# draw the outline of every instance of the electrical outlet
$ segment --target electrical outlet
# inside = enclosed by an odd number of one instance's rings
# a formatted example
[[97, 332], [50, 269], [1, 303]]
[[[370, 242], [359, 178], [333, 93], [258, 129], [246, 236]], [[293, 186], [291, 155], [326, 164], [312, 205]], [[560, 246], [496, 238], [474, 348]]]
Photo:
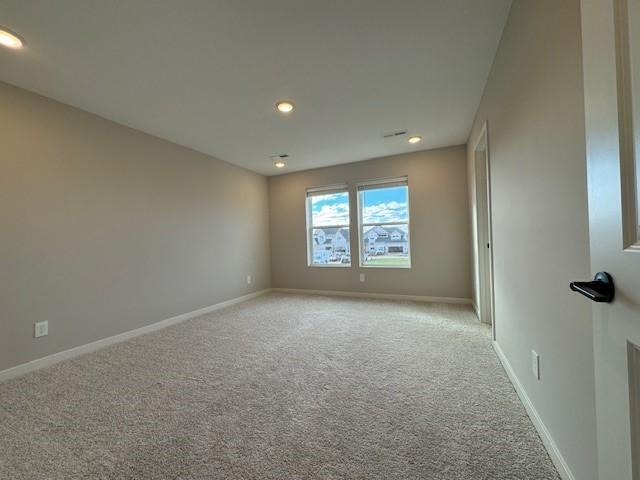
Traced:
[[34, 338], [36, 338], [48, 335], [48, 321], [44, 321], [42, 322], [38, 322], [34, 324]]
[[360, 273], [359, 278], [360, 282], [365, 282], [365, 275], [364, 273]]
[[247, 280], [247, 284], [251, 284], [252, 283], [252, 279], [251, 275], [247, 275], [246, 282]]
[[531, 355], [532, 366], [532, 370], [534, 377], [538, 380], [540, 380], [540, 357], [535, 350], [532, 350]]

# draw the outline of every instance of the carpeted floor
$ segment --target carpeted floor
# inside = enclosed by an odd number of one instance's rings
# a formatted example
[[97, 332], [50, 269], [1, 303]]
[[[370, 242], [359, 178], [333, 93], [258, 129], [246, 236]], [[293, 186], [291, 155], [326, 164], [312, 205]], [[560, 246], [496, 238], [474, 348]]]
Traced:
[[220, 311], [0, 384], [0, 479], [34, 479], [414, 479], [558, 479], [556, 472], [490, 345], [489, 329], [477, 323], [470, 307], [280, 294], [272, 294]]

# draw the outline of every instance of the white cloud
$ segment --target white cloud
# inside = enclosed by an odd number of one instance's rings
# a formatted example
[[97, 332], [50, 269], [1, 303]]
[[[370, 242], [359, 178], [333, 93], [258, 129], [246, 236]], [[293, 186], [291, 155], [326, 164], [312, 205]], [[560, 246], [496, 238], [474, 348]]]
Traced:
[[328, 194], [318, 195], [314, 195], [312, 198], [312, 202], [315, 203], [322, 202], [326, 202], [339, 199], [343, 199], [347, 196], [346, 195], [343, 191], [339, 193]]
[[[312, 198], [313, 224], [317, 226], [340, 225], [349, 224], [349, 208], [347, 202], [337, 203], [330, 203], [331, 200], [344, 199], [344, 194], [331, 194], [324, 196]], [[408, 218], [407, 202], [400, 202], [393, 200], [383, 204], [383, 202], [365, 207], [363, 222], [368, 223], [406, 222]]]
[[363, 222], [366, 223], [381, 223], [398, 221], [399, 222], [404, 222], [408, 219], [407, 204], [406, 202], [391, 201], [387, 203], [381, 203], [368, 206], [364, 209]]
[[313, 222], [314, 226], [342, 225], [349, 223], [349, 218], [348, 203], [336, 203], [338, 204], [322, 205], [318, 210], [314, 205], [313, 212]]

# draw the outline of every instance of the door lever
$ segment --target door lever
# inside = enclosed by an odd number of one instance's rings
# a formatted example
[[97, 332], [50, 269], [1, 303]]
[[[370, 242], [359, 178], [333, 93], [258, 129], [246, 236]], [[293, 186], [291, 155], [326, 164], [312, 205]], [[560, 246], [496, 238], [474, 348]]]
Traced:
[[604, 303], [610, 303], [614, 300], [615, 294], [615, 288], [612, 276], [606, 272], [598, 272], [595, 276], [594, 280], [590, 282], [582, 282], [576, 281], [570, 283], [570, 289], [581, 294], [595, 302]]

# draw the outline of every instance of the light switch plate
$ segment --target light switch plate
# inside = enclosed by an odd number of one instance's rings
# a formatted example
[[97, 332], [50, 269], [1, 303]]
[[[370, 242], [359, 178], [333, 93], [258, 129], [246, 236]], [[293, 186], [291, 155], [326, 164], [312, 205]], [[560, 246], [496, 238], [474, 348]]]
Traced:
[[34, 324], [34, 338], [37, 338], [48, 335], [48, 321], [44, 321], [42, 322], [38, 322]]
[[540, 380], [540, 357], [535, 350], [532, 350], [531, 355], [532, 366], [532, 370], [534, 377], [538, 380]]

